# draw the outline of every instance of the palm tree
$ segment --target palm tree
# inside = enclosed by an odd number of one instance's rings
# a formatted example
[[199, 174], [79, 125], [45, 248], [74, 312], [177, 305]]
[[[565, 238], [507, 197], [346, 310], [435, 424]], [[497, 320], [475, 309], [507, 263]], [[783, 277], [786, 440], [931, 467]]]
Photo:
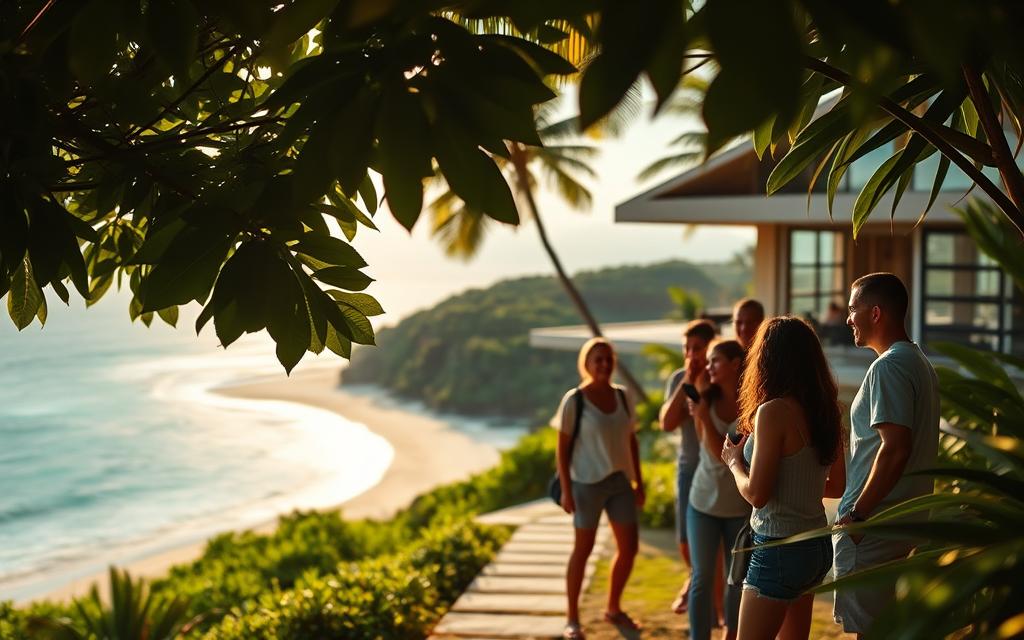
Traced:
[[[535, 116], [538, 133], [545, 146], [530, 146], [515, 142], [507, 142], [508, 158], [494, 157], [537, 230], [540, 240], [554, 267], [559, 281], [593, 336], [602, 336], [599, 324], [562, 264], [549, 238], [534, 196], [540, 174], [572, 209], [588, 210], [592, 202], [591, 192], [579, 181], [579, 176], [594, 178], [596, 174], [587, 161], [595, 157], [599, 151], [594, 145], [578, 143], [578, 117], [555, 119], [555, 105], [546, 102], [537, 109]], [[468, 259], [478, 251], [489, 227], [494, 221], [480, 212], [470, 208], [449, 189], [439, 174], [434, 181], [445, 189], [428, 207], [433, 223], [433, 233], [441, 242], [449, 256]], [[620, 363], [619, 371], [626, 383], [639, 399], [647, 400], [646, 393], [626, 366]], [[618, 119], [629, 117], [631, 104], [619, 112]], [[617, 121], [610, 121], [607, 126], [613, 131], [616, 127]], [[630, 99], [634, 101], [638, 94], [632, 93]]]

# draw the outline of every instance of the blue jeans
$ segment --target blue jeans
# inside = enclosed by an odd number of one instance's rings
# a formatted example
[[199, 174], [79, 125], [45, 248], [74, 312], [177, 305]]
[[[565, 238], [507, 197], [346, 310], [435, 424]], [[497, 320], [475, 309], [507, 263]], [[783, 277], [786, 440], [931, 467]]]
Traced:
[[751, 554], [749, 567], [743, 587], [758, 593], [761, 597], [786, 601], [795, 601], [808, 590], [821, 584], [832, 565], [833, 553], [832, 540], [826, 536], [774, 547], [765, 548], [760, 546], [779, 539], [753, 533], [753, 542], [756, 547]]
[[[689, 504], [686, 520], [692, 568], [688, 605], [691, 640], [709, 640], [714, 619], [713, 591], [716, 569], [715, 564], [719, 547], [723, 547], [726, 554], [730, 553], [735, 540], [747, 517], [721, 518], [702, 513]], [[739, 585], [727, 586], [723, 604], [727, 628], [738, 628], [738, 619], [741, 590]]]

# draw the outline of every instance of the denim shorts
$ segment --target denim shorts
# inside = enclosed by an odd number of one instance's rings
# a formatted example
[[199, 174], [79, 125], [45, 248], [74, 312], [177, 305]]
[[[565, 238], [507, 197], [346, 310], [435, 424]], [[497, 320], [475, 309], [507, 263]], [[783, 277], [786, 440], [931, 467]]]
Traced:
[[637, 522], [637, 513], [636, 496], [629, 478], [622, 472], [615, 472], [596, 483], [588, 483], [572, 482], [572, 492], [575, 504], [573, 519], [574, 527], [578, 529], [597, 529], [602, 511], [607, 512], [609, 519], [618, 523], [628, 524]]
[[750, 563], [743, 585], [743, 590], [751, 590], [762, 597], [776, 600], [791, 601], [798, 599], [804, 592], [821, 584], [832, 565], [833, 555], [832, 541], [828, 536], [764, 549], [760, 546], [779, 539], [761, 535], [754, 532], [753, 537], [755, 548], [751, 553]]

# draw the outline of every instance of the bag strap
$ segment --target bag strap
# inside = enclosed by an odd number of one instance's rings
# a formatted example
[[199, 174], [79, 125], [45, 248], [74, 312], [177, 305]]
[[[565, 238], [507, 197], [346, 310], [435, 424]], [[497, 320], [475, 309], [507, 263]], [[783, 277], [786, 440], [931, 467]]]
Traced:
[[570, 461], [579, 432], [584, 403], [583, 389], [577, 388], [574, 396], [575, 408], [574, 429], [571, 438], [570, 448], [569, 449]]
[[615, 387], [628, 418], [629, 417], [632, 418], [626, 396], [624, 390], [620, 387]]

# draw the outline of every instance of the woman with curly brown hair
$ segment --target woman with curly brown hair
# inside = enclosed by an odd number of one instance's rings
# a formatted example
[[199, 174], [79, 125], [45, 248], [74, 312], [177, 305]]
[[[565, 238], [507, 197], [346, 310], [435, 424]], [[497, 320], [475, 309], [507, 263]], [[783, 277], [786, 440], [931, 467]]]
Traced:
[[761, 545], [827, 525], [822, 497], [840, 498], [846, 485], [841, 418], [837, 387], [815, 331], [803, 319], [777, 316], [761, 324], [751, 346], [740, 391], [738, 430], [745, 435], [739, 443], [724, 442], [721, 457], [732, 473], [740, 494], [754, 507], [750, 522], [755, 546], [743, 585], [737, 638], [743, 640], [780, 638], [786, 640], [809, 637], [813, 596], [804, 592], [820, 584], [832, 565], [832, 540], [826, 536], [765, 549]]

